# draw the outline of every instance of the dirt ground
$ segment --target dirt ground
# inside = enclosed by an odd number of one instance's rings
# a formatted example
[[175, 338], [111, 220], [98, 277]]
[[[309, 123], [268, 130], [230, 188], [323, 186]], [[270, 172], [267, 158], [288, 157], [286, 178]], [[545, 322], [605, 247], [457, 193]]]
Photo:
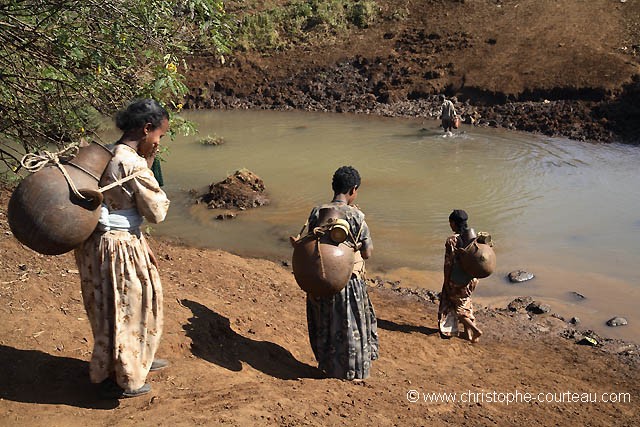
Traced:
[[[168, 369], [149, 375], [152, 394], [123, 401], [100, 401], [87, 376], [92, 343], [90, 328], [81, 300], [79, 278], [71, 253], [55, 257], [38, 255], [13, 239], [5, 219], [9, 192], [1, 191], [0, 200], [0, 426], [152, 425], [409, 426], [436, 425], [536, 425], [636, 426], [640, 415], [640, 362], [637, 345], [598, 337], [598, 347], [577, 344], [589, 331], [576, 331], [570, 324], [551, 315], [531, 315], [524, 311], [492, 310], [477, 306], [478, 320], [486, 335], [475, 346], [460, 339], [442, 340], [435, 329], [437, 306], [431, 295], [408, 281], [399, 288], [390, 285], [393, 276], [371, 284], [370, 293], [378, 318], [382, 357], [373, 364], [371, 378], [359, 383], [320, 378], [307, 338], [304, 292], [297, 287], [289, 266], [264, 260], [242, 258], [222, 251], [198, 249], [150, 238], [159, 260], [165, 295], [165, 330], [159, 354], [172, 362]], [[190, 108], [295, 108], [393, 115], [430, 115], [437, 106], [432, 99], [439, 92], [456, 95], [481, 124], [605, 141], [633, 135], [638, 129], [640, 2], [563, 0], [392, 0], [382, 3], [381, 19], [368, 29], [323, 38], [303, 46], [265, 56], [252, 52], [235, 52], [223, 66], [216, 58], [192, 58]], [[432, 393], [456, 393], [456, 402], [424, 402]]]
[[[435, 117], [439, 108], [436, 95], [442, 93], [459, 98], [458, 109], [467, 123], [563, 136], [578, 140], [639, 142], [640, 116], [640, 3], [635, 1], [603, 0], [584, 1], [578, 0], [392, 0], [381, 2], [379, 16], [369, 28], [322, 34], [304, 43], [279, 51], [263, 53], [251, 51], [233, 52], [222, 65], [218, 57], [199, 57], [190, 59], [187, 83], [192, 90], [186, 101], [187, 108], [268, 108]], [[251, 14], [251, 7], [266, 8], [286, 1], [229, 2], [228, 11]]]
[[[594, 347], [576, 344], [575, 332], [568, 323], [549, 315], [540, 316], [478, 307], [478, 320], [485, 332], [481, 342], [474, 345], [460, 339], [441, 340], [435, 328], [437, 305], [405, 282], [399, 290], [385, 282], [369, 287], [378, 318], [382, 357], [373, 364], [371, 377], [362, 383], [320, 378], [307, 337], [304, 293], [296, 285], [290, 268], [270, 261], [242, 258], [222, 251], [197, 249], [151, 238], [152, 246], [159, 259], [165, 295], [165, 331], [158, 356], [170, 359], [171, 368], [149, 375], [152, 394], [122, 401], [101, 401], [88, 378], [88, 363], [92, 346], [91, 331], [81, 300], [78, 274], [71, 253], [56, 257], [39, 255], [14, 240], [6, 223], [7, 191], [0, 193], [0, 365], [0, 425], [38, 426], [127, 425], [266, 425], [299, 426], [344, 425], [417, 426], [450, 423], [454, 425], [541, 425], [636, 426], [639, 414], [640, 375], [637, 345], [602, 339], [604, 346]], [[602, 393], [617, 393], [614, 398], [627, 402], [569, 403], [569, 393], [589, 393], [588, 398], [602, 400]], [[424, 393], [457, 393], [457, 403], [424, 402]], [[524, 393], [544, 393], [561, 402], [523, 402]], [[520, 402], [505, 403], [508, 393], [520, 393]], [[421, 401], [411, 404], [413, 390], [421, 394]]]

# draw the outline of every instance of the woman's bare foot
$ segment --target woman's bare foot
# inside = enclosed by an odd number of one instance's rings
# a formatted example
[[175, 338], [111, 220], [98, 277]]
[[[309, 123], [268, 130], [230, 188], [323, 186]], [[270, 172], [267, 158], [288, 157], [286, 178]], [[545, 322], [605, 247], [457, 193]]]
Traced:
[[463, 336], [471, 342], [474, 343], [478, 342], [479, 338], [484, 333], [476, 326], [475, 322], [470, 319], [464, 318], [462, 322], [464, 326], [464, 334]]
[[477, 343], [478, 342], [480, 337], [483, 333], [482, 331], [476, 328], [477, 329], [470, 331], [472, 332], [472, 336], [469, 340], [473, 343]]
[[464, 331], [462, 337], [470, 341], [472, 341], [472, 339], [473, 337], [471, 328], [469, 328], [465, 326]]

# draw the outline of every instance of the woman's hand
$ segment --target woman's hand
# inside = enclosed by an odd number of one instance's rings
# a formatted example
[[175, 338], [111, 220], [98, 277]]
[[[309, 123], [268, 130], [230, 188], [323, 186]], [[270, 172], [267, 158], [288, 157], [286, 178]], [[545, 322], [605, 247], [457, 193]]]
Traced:
[[153, 148], [155, 149], [148, 154], [144, 156], [147, 162], [148, 168], [152, 169], [151, 168], [153, 164], [155, 159], [158, 152], [158, 150], [157, 148]]

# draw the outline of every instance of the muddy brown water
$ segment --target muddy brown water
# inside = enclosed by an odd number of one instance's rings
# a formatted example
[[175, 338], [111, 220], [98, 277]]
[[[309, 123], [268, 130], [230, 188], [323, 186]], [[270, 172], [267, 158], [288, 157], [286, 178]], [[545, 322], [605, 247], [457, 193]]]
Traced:
[[[493, 234], [499, 267], [492, 277], [481, 280], [475, 299], [480, 304], [503, 307], [515, 296], [528, 295], [551, 305], [553, 311], [566, 317], [577, 316], [582, 320], [581, 327], [593, 329], [604, 335], [639, 342], [640, 323], [640, 274], [638, 270], [640, 247], [640, 147], [611, 144], [599, 145], [492, 129], [477, 129], [464, 125], [454, 136], [444, 136], [436, 121], [295, 112], [251, 111], [209, 111], [188, 113], [186, 117], [197, 123], [199, 134], [168, 141], [169, 151], [163, 167], [166, 190], [173, 202], [166, 222], [151, 227], [159, 235], [177, 237], [195, 246], [219, 248], [242, 255], [290, 261], [291, 251], [287, 238], [298, 233], [313, 205], [331, 200], [331, 175], [340, 165], [353, 165], [361, 172], [362, 184], [357, 203], [367, 216], [375, 246], [374, 255], [368, 264], [369, 277], [382, 273], [401, 280], [403, 286], [440, 290], [444, 242], [450, 231], [447, 218], [452, 209], [466, 209], [472, 228]], [[191, 204], [190, 188], [202, 192], [211, 182], [218, 182], [241, 167], [250, 169], [264, 180], [273, 203], [269, 206], [239, 213], [235, 220], [216, 221], [218, 211]], [[508, 272], [522, 268], [535, 274], [535, 279], [521, 284], [510, 284], [506, 278]], [[630, 324], [610, 329], [604, 322], [614, 316], [625, 316]], [[205, 146], [198, 141], [208, 135], [223, 137], [225, 145]], [[579, 300], [573, 291], [587, 297]]]

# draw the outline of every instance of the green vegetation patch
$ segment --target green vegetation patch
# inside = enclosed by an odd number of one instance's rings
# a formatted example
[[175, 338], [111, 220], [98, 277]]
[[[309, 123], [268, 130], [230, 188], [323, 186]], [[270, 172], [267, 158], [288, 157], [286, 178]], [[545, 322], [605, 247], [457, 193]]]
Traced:
[[185, 58], [197, 51], [220, 56], [228, 51], [227, 40], [231, 35], [222, 0], [185, 0], [180, 2], [159, 0], [85, 0], [81, 1], [3, 0], [0, 6], [0, 162], [3, 166], [0, 172], [21, 173], [20, 160], [24, 154], [42, 149], [57, 151], [81, 140], [99, 139], [98, 128], [103, 116], [110, 116], [135, 98], [150, 97], [156, 99], [170, 111], [172, 132], [190, 133], [194, 127], [178, 116], [188, 89], [184, 82]]
[[199, 142], [201, 145], [210, 146], [216, 146], [224, 144], [226, 142], [224, 138], [224, 137], [214, 134], [213, 136], [209, 135], [208, 135], [204, 138], [200, 139]]
[[253, 14], [241, 16], [235, 34], [236, 46], [241, 49], [248, 50], [256, 50], [264, 52], [271, 50], [286, 49], [292, 45], [310, 40], [315, 37], [323, 37], [331, 34], [335, 35], [344, 32], [351, 26], [366, 28], [374, 22], [379, 13], [380, 8], [374, 0], [330, 0], [326, 1], [316, 0], [294, 0], [286, 4], [266, 9]]

